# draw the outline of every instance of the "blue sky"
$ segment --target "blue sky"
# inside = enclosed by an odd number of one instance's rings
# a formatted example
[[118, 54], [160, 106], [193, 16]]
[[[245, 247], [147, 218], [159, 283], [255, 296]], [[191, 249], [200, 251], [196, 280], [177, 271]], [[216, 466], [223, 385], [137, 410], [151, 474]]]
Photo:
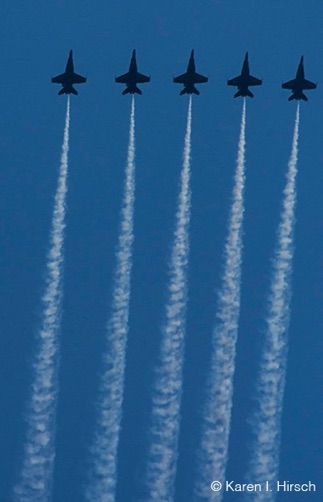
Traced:
[[57, 96], [58, 86], [50, 85], [50, 77], [63, 71], [70, 48], [74, 50], [75, 71], [88, 77], [87, 85], [79, 86], [79, 96], [72, 99], [64, 303], [61, 342], [60, 390], [57, 423], [57, 449], [53, 502], [80, 501], [87, 474], [87, 448], [92, 438], [99, 367], [111, 297], [113, 268], [128, 137], [130, 99], [121, 96], [122, 86], [114, 84], [114, 77], [127, 71], [132, 49], [136, 47], [139, 70], [151, 76], [151, 83], [141, 87], [144, 94], [136, 100], [136, 165], [135, 242], [123, 426], [120, 444], [118, 502], [135, 500], [139, 497], [147, 443], [152, 378], [158, 350], [167, 279], [167, 268], [181, 164], [187, 105], [187, 97], [179, 97], [180, 87], [172, 84], [172, 76], [184, 72], [191, 49], [195, 49], [197, 71], [209, 76], [209, 83], [200, 87], [201, 96], [193, 98], [191, 255], [189, 269], [189, 296], [183, 402], [176, 501], [189, 501], [194, 470], [194, 454], [199, 438], [200, 415], [216, 305], [216, 292], [220, 285], [222, 256], [235, 165], [242, 101], [233, 99], [234, 90], [226, 86], [226, 80], [239, 74], [245, 52], [249, 51], [251, 72], [264, 81], [247, 104], [246, 201], [242, 279], [242, 298], [228, 476], [241, 480], [248, 456], [249, 429], [247, 422], [263, 333], [265, 309], [285, 172], [291, 146], [295, 108], [279, 85], [294, 76], [300, 56], [304, 53], [306, 77], [318, 83], [318, 89], [308, 93], [309, 103], [301, 103], [297, 216], [288, 368], [282, 429], [281, 478], [297, 482], [310, 479], [322, 486], [322, 320], [322, 200], [323, 49], [321, 33], [323, 6], [314, 1], [257, 2], [192, 0], [171, 2], [90, 1], [24, 2], [4, 2], [0, 22], [1, 94], [0, 146], [2, 195], [0, 199], [0, 372], [2, 383], [0, 425], [0, 493], [8, 501], [20, 464], [24, 434], [24, 408], [30, 384], [33, 338], [41, 314], [40, 303], [50, 222], [62, 141], [66, 98]]

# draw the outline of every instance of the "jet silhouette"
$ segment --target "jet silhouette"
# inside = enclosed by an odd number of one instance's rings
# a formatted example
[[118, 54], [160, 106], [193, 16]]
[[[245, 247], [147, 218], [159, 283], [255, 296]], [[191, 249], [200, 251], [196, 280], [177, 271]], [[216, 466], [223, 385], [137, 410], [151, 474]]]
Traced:
[[187, 72], [177, 77], [173, 78], [173, 83], [179, 83], [184, 85], [184, 89], [180, 93], [180, 95], [187, 94], [193, 94], [199, 95], [200, 93], [196, 88], [194, 84], [206, 83], [208, 80], [208, 78], [197, 73], [196, 74], [195, 67], [194, 51], [192, 49], [191, 54], [187, 68]]
[[74, 72], [73, 56], [73, 52], [74, 51], [70, 50], [68, 60], [66, 66], [65, 72], [62, 74], [52, 78], [50, 82], [61, 84], [63, 88], [58, 92], [59, 95], [66, 94], [70, 94], [72, 93], [76, 95], [79, 94], [73, 86], [73, 84], [78, 84], [85, 83], [87, 79], [84, 77], [75, 73]]
[[238, 87], [238, 90], [234, 96], [234, 98], [241, 96], [245, 97], [248, 96], [252, 98], [255, 96], [248, 88], [251, 86], [255, 86], [262, 85], [262, 80], [259, 79], [250, 75], [249, 63], [248, 58], [248, 51], [245, 56], [245, 57], [240, 75], [232, 79], [227, 81], [227, 85], [234, 86]]
[[142, 74], [137, 71], [136, 50], [133, 50], [128, 72], [120, 76], [115, 78], [115, 82], [120, 83], [126, 84], [126, 89], [121, 93], [124, 95], [128, 93], [133, 94], [137, 93], [141, 95], [142, 92], [137, 86], [138, 83], [145, 83], [150, 82], [150, 77], [146, 76]]
[[302, 55], [300, 61], [297, 71], [295, 79], [289, 81], [282, 84], [282, 88], [292, 90], [292, 95], [288, 99], [289, 101], [294, 100], [301, 100], [308, 101], [307, 96], [303, 92], [303, 90], [308, 90], [315, 89], [318, 85], [305, 79], [304, 66], [304, 58]]

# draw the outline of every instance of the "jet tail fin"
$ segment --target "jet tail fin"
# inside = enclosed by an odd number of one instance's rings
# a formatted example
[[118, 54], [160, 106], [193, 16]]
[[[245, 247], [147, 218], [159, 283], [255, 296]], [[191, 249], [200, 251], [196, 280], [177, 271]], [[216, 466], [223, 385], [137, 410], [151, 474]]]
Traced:
[[71, 93], [75, 95], [78, 95], [78, 91], [73, 87], [70, 88], [72, 89], [68, 89], [64, 87], [58, 92], [58, 95], [67, 94]]
[[193, 86], [194, 87], [190, 88], [185, 87], [180, 93], [180, 95], [188, 94], [192, 94], [193, 93], [197, 95], [200, 95], [200, 92]]
[[[248, 89], [246, 92], [246, 96], [248, 96], [252, 98], [254, 97], [254, 94]], [[244, 96], [243, 95], [242, 91], [239, 90], [234, 96], [234, 98], [236, 98], [240, 96]]]
[[294, 92], [288, 99], [288, 101], [290, 101], [298, 99], [306, 101], [308, 101], [308, 99], [306, 95], [302, 92], [301, 93], [297, 95]]
[[123, 95], [130, 93], [134, 94], [135, 93], [141, 95], [142, 93], [142, 91], [136, 86], [133, 88], [128, 87], [122, 92], [122, 96]]

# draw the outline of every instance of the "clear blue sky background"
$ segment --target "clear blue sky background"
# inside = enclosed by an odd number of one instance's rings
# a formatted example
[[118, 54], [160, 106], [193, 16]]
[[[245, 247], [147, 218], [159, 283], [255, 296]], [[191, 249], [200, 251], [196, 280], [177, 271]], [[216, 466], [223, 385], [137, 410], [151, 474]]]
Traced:
[[[189, 297], [184, 387], [176, 502], [190, 501], [204, 385], [211, 346], [211, 338], [236, 157], [242, 101], [233, 99], [234, 89], [226, 86], [226, 79], [239, 75], [245, 51], [249, 51], [252, 74], [263, 79], [263, 86], [255, 89], [255, 99], [247, 102], [247, 167], [241, 312], [228, 477], [241, 482], [248, 457], [250, 433], [247, 421], [264, 327], [264, 316], [285, 172], [290, 152], [296, 106], [279, 86], [294, 76], [301, 53], [305, 56], [306, 77], [319, 83], [316, 91], [308, 92], [309, 102], [301, 104], [298, 192], [290, 345], [282, 431], [281, 478], [295, 482], [313, 480], [323, 489], [322, 318], [323, 43], [322, 38], [323, 3], [312, 0], [302, 1], [178, 0], [42, 1], [3, 0], [0, 21], [0, 60], [1, 64], [0, 103], [0, 364], [1, 398], [0, 425], [0, 500], [8, 501], [19, 469], [24, 438], [24, 408], [31, 380], [31, 366], [35, 333], [40, 316], [40, 302], [54, 193], [56, 186], [67, 97], [57, 97], [58, 86], [51, 85], [50, 78], [64, 70], [69, 49], [74, 49], [75, 71], [88, 76], [88, 83], [79, 87], [79, 97], [72, 96], [68, 209], [66, 239], [65, 289], [61, 344], [60, 388], [57, 429], [57, 450], [53, 502], [80, 502], [87, 479], [87, 449], [93, 433], [98, 375], [111, 296], [114, 259], [128, 138], [130, 98], [121, 96], [122, 86], [114, 84], [114, 76], [126, 72], [132, 49], [136, 47], [139, 70], [151, 76], [151, 83], [142, 87], [144, 94], [136, 99], [137, 190], [136, 194], [134, 259], [123, 427], [120, 444], [118, 502], [139, 500], [145, 460], [153, 370], [157, 357], [167, 280], [167, 262], [171, 242], [187, 112], [187, 97], [179, 97], [180, 86], [172, 85], [172, 76], [184, 72], [191, 49], [195, 48], [197, 71], [209, 76], [209, 83], [200, 87], [201, 96], [193, 97], [191, 253], [189, 271]], [[295, 494], [284, 494], [282, 501], [294, 501]], [[321, 494], [311, 494], [308, 499], [321, 500]], [[228, 496], [226, 501], [239, 499]]]

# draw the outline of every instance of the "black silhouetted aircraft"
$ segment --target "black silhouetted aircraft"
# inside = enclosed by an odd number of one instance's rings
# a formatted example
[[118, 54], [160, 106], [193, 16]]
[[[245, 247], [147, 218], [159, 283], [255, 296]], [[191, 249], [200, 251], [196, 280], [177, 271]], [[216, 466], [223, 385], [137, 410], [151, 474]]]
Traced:
[[79, 93], [74, 89], [73, 84], [78, 84], [85, 83], [87, 79], [84, 77], [75, 73], [74, 72], [73, 56], [73, 52], [74, 51], [70, 50], [68, 60], [66, 66], [65, 73], [52, 78], [50, 82], [61, 84], [63, 88], [59, 91], [58, 95], [66, 94], [70, 94], [72, 93], [76, 95]]
[[302, 55], [300, 61], [297, 71], [295, 79], [282, 84], [282, 88], [292, 90], [292, 95], [288, 99], [289, 101], [294, 100], [301, 100], [308, 101], [307, 96], [303, 92], [303, 90], [308, 90], [315, 89], [318, 85], [305, 79], [304, 68], [304, 58]]
[[121, 93], [124, 95], [128, 93], [133, 94], [137, 93], [141, 95], [142, 92], [137, 86], [138, 83], [145, 83], [150, 82], [150, 77], [146, 76], [142, 74], [137, 71], [136, 50], [133, 50], [128, 72], [120, 76], [115, 78], [115, 82], [120, 83], [126, 84], [126, 89]]
[[194, 51], [192, 49], [191, 54], [187, 68], [187, 72], [177, 77], [173, 78], [173, 83], [179, 83], [184, 85], [184, 89], [180, 93], [180, 95], [187, 94], [194, 94], [198, 95], [201, 93], [196, 89], [194, 84], [206, 83], [208, 80], [208, 78], [197, 73], [196, 74], [195, 68]]
[[262, 80], [259, 79], [250, 75], [249, 63], [248, 58], [248, 51], [245, 56], [245, 57], [240, 75], [234, 78], [227, 81], [227, 85], [234, 86], [238, 87], [238, 90], [234, 96], [234, 98], [241, 96], [245, 97], [248, 96], [252, 98], [255, 96], [247, 87], [262, 85]]

